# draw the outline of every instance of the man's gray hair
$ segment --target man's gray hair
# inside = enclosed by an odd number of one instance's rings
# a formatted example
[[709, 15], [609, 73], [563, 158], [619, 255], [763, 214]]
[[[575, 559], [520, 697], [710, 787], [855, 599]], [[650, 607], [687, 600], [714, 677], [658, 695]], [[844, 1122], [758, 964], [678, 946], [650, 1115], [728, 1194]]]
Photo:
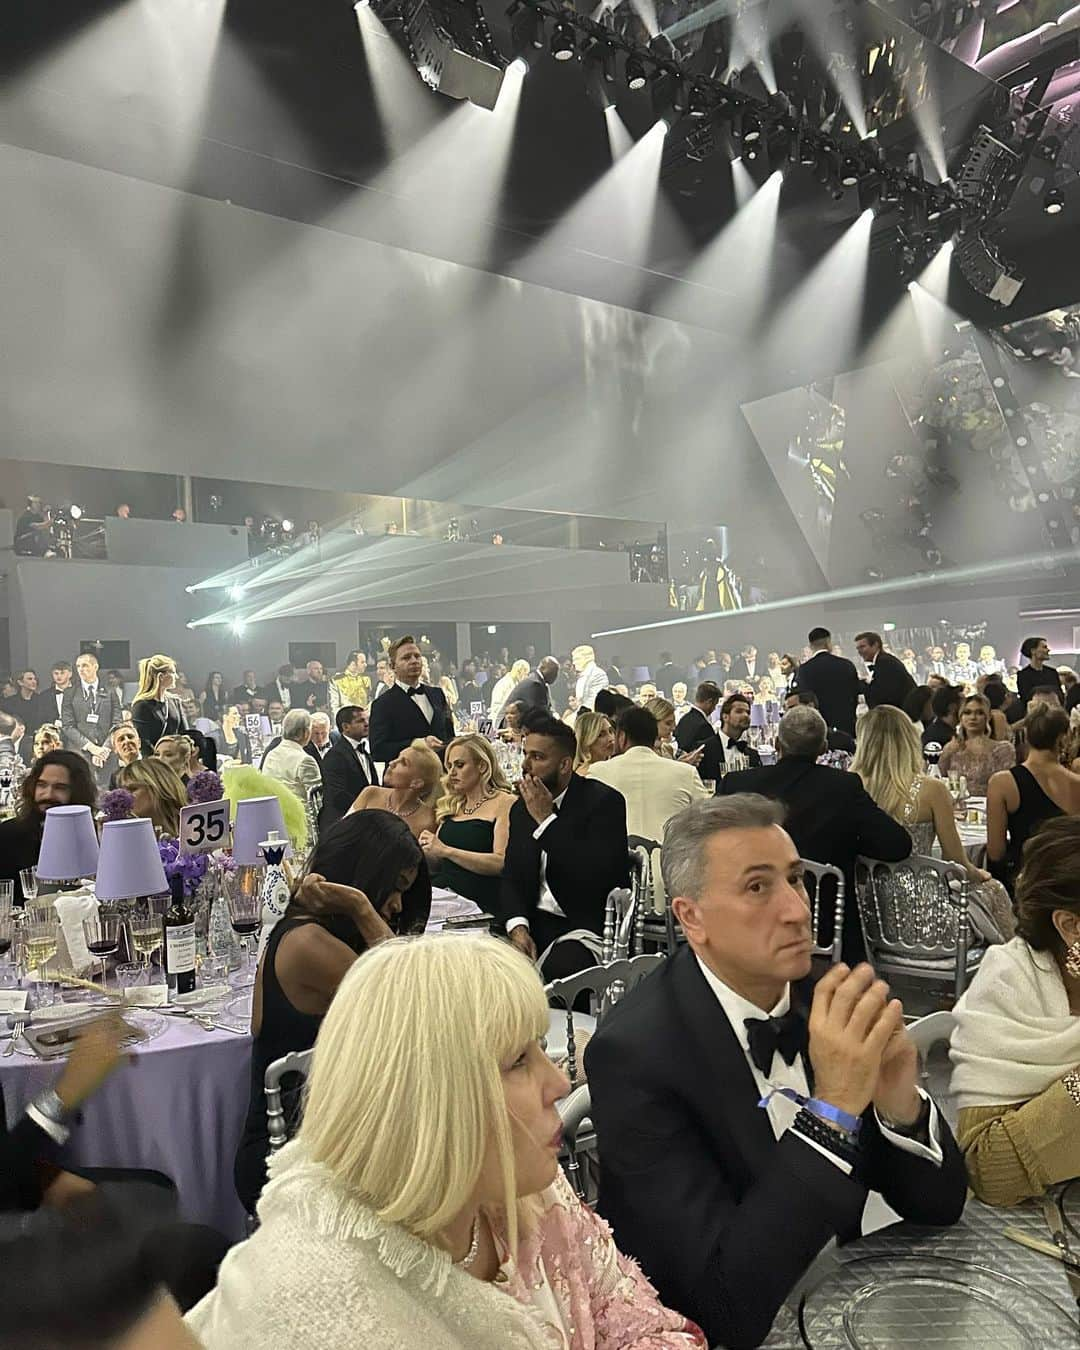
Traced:
[[804, 704], [788, 710], [779, 721], [778, 743], [782, 756], [789, 757], [816, 758], [825, 751], [827, 744], [828, 728], [823, 716], [814, 708]]
[[291, 709], [285, 714], [282, 724], [282, 739], [301, 743], [309, 736], [311, 727], [311, 715], [304, 709]]
[[328, 714], [322, 710], [311, 714], [311, 722], [313, 726], [316, 722], [329, 728], [331, 725], [331, 720]]
[[784, 823], [785, 813], [782, 803], [754, 793], [739, 793], [695, 802], [670, 818], [665, 826], [661, 855], [661, 873], [668, 897], [699, 898], [704, 890], [706, 867], [705, 846], [714, 835], [724, 830], [766, 828]]

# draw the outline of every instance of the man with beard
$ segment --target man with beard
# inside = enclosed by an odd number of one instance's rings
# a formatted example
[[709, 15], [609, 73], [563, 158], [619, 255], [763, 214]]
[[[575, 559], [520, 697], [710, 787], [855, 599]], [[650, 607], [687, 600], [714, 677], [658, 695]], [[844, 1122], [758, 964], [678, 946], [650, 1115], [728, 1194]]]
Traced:
[[499, 907], [501, 920], [512, 943], [533, 959], [557, 942], [543, 966], [545, 979], [559, 978], [596, 963], [600, 947], [606, 897], [612, 888], [628, 885], [628, 854], [625, 798], [611, 787], [574, 773], [575, 738], [572, 729], [550, 717], [532, 723], [524, 742], [524, 775], [519, 785], [520, 798], [511, 809]]
[[[14, 881], [14, 902], [21, 906], [24, 902], [19, 877], [20, 870], [37, 865], [46, 811], [51, 807], [63, 805], [95, 805], [97, 793], [88, 762], [74, 751], [56, 750], [47, 753], [34, 762], [21, 787], [21, 801], [16, 815], [0, 823], [0, 879]], [[0, 737], [11, 735], [11, 718], [4, 714], [0, 723]]]

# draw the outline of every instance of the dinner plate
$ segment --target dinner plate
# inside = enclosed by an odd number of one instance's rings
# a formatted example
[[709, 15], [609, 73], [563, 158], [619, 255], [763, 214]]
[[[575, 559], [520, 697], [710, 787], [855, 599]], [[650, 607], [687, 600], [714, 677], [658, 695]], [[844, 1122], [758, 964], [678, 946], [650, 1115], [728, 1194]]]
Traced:
[[959, 1350], [1045, 1350], [1077, 1343], [1078, 1325], [1052, 1299], [998, 1271], [951, 1258], [884, 1255], [842, 1262], [800, 1299], [799, 1324], [804, 1345], [813, 1350]]
[[[123, 1020], [131, 1026], [136, 1033], [123, 1043], [125, 1050], [135, 1050], [163, 1034], [171, 1024], [170, 1019], [152, 1009], [122, 1008]], [[72, 1007], [74, 1014], [66, 1019], [49, 1018], [33, 1027], [33, 1031], [42, 1032], [51, 1031], [55, 1027], [76, 1026], [84, 1022], [94, 1020], [93, 1015], [85, 1016]], [[42, 1058], [23, 1034], [16, 1043], [14, 1053], [33, 1059]], [[69, 1045], [56, 1058], [62, 1057], [71, 1050]], [[113, 1004], [111, 1008], [116, 1009], [117, 1005]]]
[[252, 991], [249, 989], [228, 1000], [221, 1009], [208, 1014], [213, 1022], [235, 1031], [247, 1033], [251, 1029]]

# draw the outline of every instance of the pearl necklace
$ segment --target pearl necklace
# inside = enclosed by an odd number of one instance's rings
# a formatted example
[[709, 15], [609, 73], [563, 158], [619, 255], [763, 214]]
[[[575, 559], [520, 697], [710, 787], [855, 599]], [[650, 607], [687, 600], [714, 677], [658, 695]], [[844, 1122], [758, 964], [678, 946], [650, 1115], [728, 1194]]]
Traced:
[[467, 802], [463, 803], [461, 810], [461, 814], [465, 816], [471, 816], [477, 812], [485, 802], [492, 799], [496, 795], [494, 791], [486, 791], [474, 806], [470, 807]]
[[465, 1256], [454, 1263], [457, 1268], [468, 1269], [475, 1261], [478, 1255], [480, 1238], [480, 1218], [479, 1210], [474, 1218], [471, 1233], [471, 1240], [469, 1249]]

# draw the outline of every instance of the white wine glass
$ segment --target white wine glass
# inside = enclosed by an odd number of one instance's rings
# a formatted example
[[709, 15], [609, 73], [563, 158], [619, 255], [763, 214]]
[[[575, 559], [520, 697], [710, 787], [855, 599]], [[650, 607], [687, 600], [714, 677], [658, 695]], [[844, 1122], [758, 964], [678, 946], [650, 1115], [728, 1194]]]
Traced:
[[34, 865], [20, 870], [19, 875], [21, 888], [25, 905], [32, 905], [36, 902], [38, 893], [38, 885], [37, 866]]
[[36, 988], [37, 1002], [41, 1003], [43, 986], [48, 983], [46, 970], [48, 963], [57, 952], [59, 935], [59, 925], [55, 917], [50, 919], [35, 919], [26, 923], [23, 928], [23, 946], [28, 970], [35, 971], [34, 980]]
[[148, 915], [140, 913], [131, 916], [128, 921], [128, 935], [132, 951], [137, 954], [148, 977], [153, 954], [162, 943], [162, 931], [160, 922], [156, 915]]

